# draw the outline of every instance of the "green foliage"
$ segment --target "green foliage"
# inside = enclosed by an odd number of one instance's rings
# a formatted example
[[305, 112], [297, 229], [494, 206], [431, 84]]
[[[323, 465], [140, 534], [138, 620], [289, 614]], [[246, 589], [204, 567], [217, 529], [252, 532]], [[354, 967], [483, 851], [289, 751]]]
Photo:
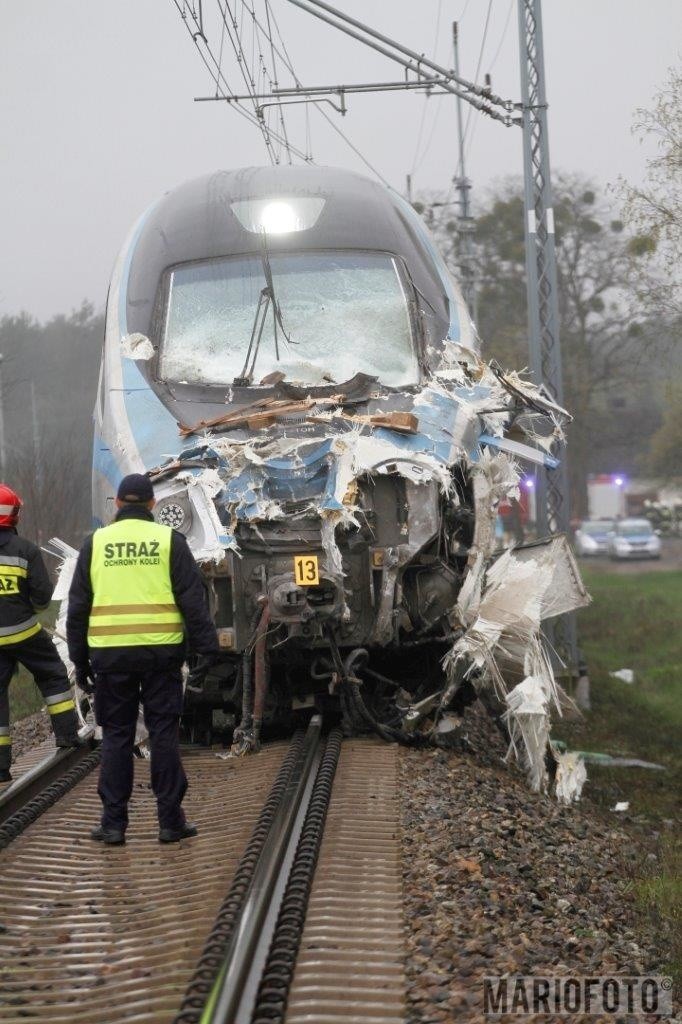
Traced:
[[597, 235], [601, 233], [603, 227], [598, 222], [588, 217], [583, 217], [580, 222], [579, 228], [587, 235]]
[[[639, 758], [666, 765], [666, 772], [638, 769], [589, 767], [586, 792], [608, 812], [618, 800], [629, 800], [631, 813], [650, 823], [649, 830], [662, 833], [656, 860], [642, 863], [632, 884], [641, 910], [658, 928], [663, 923], [672, 936], [669, 964], [663, 965], [682, 984], [682, 854], [679, 795], [682, 790], [682, 633], [679, 628], [679, 610], [682, 605], [682, 572], [646, 572], [624, 575], [586, 570], [584, 578], [594, 602], [579, 614], [579, 636], [589, 668], [593, 709], [577, 724], [563, 724], [555, 731], [574, 748]], [[609, 672], [625, 667], [632, 668], [636, 674], [633, 686], [609, 677]], [[665, 821], [676, 822], [671, 829]]]
[[646, 463], [649, 471], [666, 478], [675, 477], [682, 477], [682, 378], [668, 383], [666, 390], [662, 424], [652, 437]]
[[[586, 476], [590, 472], [620, 471], [633, 472], [652, 432], [658, 427], [657, 395], [660, 385], [651, 386], [657, 358], [668, 338], [666, 331], [632, 328], [633, 258], [633, 241], [595, 187], [577, 176], [555, 182], [554, 212], [565, 405], [575, 418], [569, 433], [569, 468], [574, 516], [587, 514]], [[477, 283], [477, 327], [486, 350], [504, 365], [522, 368], [529, 363], [527, 315], [523, 193], [520, 184], [508, 182], [497, 189], [476, 218], [474, 239]], [[441, 227], [439, 241], [457, 276], [457, 235]], [[611, 408], [627, 408], [625, 415], [615, 418]], [[636, 417], [628, 412], [636, 404]]]
[[648, 235], [637, 235], [630, 239], [627, 246], [628, 253], [634, 257], [639, 257], [649, 255], [655, 253], [657, 246], [657, 242], [655, 236], [650, 234]]

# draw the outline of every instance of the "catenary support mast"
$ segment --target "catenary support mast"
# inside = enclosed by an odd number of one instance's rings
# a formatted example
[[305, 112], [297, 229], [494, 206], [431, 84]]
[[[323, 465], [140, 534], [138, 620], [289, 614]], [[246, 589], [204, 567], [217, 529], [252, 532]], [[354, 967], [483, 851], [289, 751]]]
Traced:
[[[464, 134], [461, 96], [456, 98], [457, 110], [458, 138], [458, 165], [454, 182], [459, 195], [458, 225], [457, 232], [457, 256], [462, 292], [471, 317], [476, 320], [476, 302], [474, 272], [474, 262], [472, 248], [472, 235], [474, 228], [470, 207], [470, 199], [471, 181], [466, 177], [464, 143]], [[456, 77], [460, 76], [458, 36], [458, 23], [452, 23], [454, 62], [454, 70]]]
[[[518, 0], [518, 12], [523, 126], [523, 151], [526, 224], [525, 230], [530, 359], [531, 368], [538, 383], [542, 382], [558, 404], [563, 405], [563, 392], [554, 225], [550, 171], [541, 8], [541, 0]], [[570, 517], [567, 465], [565, 455], [557, 470], [538, 469], [535, 493], [537, 529], [540, 536], [568, 530]], [[564, 616], [551, 636], [560, 655], [571, 669], [577, 665], [577, 647], [575, 617]]]

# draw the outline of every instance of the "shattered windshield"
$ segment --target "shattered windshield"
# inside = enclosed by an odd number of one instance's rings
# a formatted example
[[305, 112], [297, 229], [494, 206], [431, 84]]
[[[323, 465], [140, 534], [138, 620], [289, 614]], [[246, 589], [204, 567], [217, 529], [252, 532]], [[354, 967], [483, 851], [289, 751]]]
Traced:
[[[406, 292], [396, 261], [387, 254], [343, 251], [269, 255], [276, 298], [290, 344], [278, 326], [276, 344], [271, 303], [267, 313], [253, 378], [255, 382], [278, 370], [292, 383], [317, 384], [345, 382], [359, 372], [376, 376], [387, 386], [403, 386], [420, 381]], [[242, 373], [261, 293], [266, 286], [263, 261], [257, 256], [222, 259], [179, 267], [172, 271], [159, 366], [161, 379], [197, 384], [229, 384]]]

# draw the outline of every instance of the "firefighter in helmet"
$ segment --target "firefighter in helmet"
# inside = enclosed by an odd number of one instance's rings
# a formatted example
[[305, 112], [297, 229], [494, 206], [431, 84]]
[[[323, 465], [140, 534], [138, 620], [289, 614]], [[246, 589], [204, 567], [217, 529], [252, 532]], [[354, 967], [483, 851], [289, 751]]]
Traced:
[[0, 483], [0, 782], [10, 780], [11, 744], [9, 721], [9, 683], [19, 663], [33, 675], [46, 703], [57, 745], [63, 747], [79, 745], [77, 717], [66, 669], [50, 637], [40, 624], [36, 613], [49, 605], [53, 591], [39, 548], [31, 542], [19, 536], [16, 529], [22, 502], [19, 496], [7, 485]]

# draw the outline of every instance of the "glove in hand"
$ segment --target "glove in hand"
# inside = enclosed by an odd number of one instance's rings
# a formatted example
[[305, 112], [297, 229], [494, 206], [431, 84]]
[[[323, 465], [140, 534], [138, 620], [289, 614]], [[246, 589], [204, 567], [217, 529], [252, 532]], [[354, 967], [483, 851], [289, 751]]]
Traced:
[[82, 692], [89, 696], [92, 696], [94, 692], [94, 681], [91, 674], [91, 670], [89, 667], [84, 669], [76, 669], [75, 677], [77, 685]]
[[194, 664], [190, 669], [188, 674], [187, 683], [190, 687], [195, 687], [202, 683], [209, 669], [219, 661], [219, 653], [201, 654], [197, 656]]

